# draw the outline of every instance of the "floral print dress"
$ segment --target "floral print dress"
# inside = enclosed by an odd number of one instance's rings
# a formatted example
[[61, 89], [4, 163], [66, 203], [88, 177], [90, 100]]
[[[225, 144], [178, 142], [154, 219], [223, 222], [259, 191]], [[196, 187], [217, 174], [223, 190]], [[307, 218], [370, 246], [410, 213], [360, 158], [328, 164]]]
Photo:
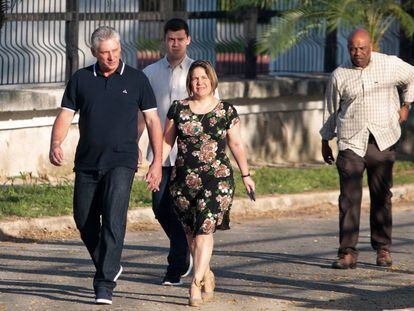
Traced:
[[167, 117], [174, 121], [176, 127], [178, 154], [172, 173], [170, 183], [170, 191], [174, 201], [177, 214], [184, 227], [185, 232], [194, 236], [198, 234], [207, 234], [219, 229], [224, 230], [229, 229], [229, 214], [235, 187], [232, 169], [230, 162], [225, 152], [227, 130], [240, 121], [237, 112], [233, 106], [226, 102], [219, 102], [214, 109], [205, 114], [196, 114], [191, 111], [187, 100], [174, 101], [169, 110]]

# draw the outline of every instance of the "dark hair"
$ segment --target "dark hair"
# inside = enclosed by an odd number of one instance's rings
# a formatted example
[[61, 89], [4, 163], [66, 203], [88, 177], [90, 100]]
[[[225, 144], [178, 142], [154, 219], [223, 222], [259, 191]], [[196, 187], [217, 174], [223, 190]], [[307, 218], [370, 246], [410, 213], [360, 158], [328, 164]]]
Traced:
[[210, 62], [206, 60], [195, 60], [191, 65], [189, 69], [186, 81], [186, 88], [189, 95], [190, 97], [192, 92], [191, 87], [191, 77], [194, 70], [196, 68], [200, 67], [204, 69], [211, 83], [213, 93], [215, 91], [218, 85], [218, 80], [217, 75], [214, 68]]
[[184, 30], [186, 34], [187, 38], [189, 35], [189, 28], [187, 22], [182, 19], [178, 18], [172, 18], [165, 23], [164, 28], [164, 36], [166, 35], [168, 31], [175, 31]]

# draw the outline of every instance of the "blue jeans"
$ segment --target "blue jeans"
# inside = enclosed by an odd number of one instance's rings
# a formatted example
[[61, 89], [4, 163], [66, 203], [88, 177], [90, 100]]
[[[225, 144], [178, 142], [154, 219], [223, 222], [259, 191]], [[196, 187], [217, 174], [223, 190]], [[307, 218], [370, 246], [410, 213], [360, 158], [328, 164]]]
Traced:
[[124, 167], [116, 167], [108, 170], [90, 171], [76, 171], [74, 191], [74, 219], [82, 239], [90, 254], [96, 268], [96, 272], [94, 278], [94, 288], [99, 287], [106, 287], [112, 289], [116, 286], [114, 279], [119, 271], [121, 255], [123, 247], [126, 228], [126, 220], [130, 194], [135, 172], [133, 169]]
[[167, 274], [174, 276], [179, 276], [184, 273], [187, 269], [189, 257], [188, 245], [184, 229], [175, 212], [172, 198], [169, 189], [169, 182], [172, 170], [172, 167], [162, 167], [162, 179], [160, 185], [160, 191], [153, 192], [152, 197], [152, 207], [156, 218], [164, 230], [170, 241], [170, 250], [167, 259], [168, 263]]

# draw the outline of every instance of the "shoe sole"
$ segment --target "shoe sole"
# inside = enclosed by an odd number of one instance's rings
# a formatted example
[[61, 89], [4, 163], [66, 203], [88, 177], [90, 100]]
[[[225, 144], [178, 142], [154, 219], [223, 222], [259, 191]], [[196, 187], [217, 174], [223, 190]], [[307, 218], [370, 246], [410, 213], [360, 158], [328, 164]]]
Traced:
[[203, 303], [203, 299], [197, 299], [189, 298], [189, 303], [187, 304], [191, 307], [200, 307]]
[[356, 269], [357, 265], [358, 264], [352, 264], [348, 266], [340, 266], [333, 264], [331, 267], [334, 269], [339, 269], [343, 270], [350, 269]]
[[193, 266], [193, 258], [191, 254], [190, 255], [189, 266], [187, 270], [184, 274], [181, 275], [181, 277], [186, 277], [191, 273]]
[[175, 283], [167, 281], [163, 282], [162, 281], [162, 285], [167, 286], [178, 286], [183, 284], [183, 282], [179, 281], [181, 282]]
[[382, 267], [391, 267], [392, 265], [392, 263], [386, 263], [382, 264], [380, 263], [376, 263], [377, 266]]
[[202, 298], [204, 302], [211, 302], [215, 300], [214, 293], [215, 292], [206, 292], [202, 293]]
[[112, 300], [105, 299], [101, 298], [97, 299], [95, 299], [95, 303], [98, 304], [112, 305]]

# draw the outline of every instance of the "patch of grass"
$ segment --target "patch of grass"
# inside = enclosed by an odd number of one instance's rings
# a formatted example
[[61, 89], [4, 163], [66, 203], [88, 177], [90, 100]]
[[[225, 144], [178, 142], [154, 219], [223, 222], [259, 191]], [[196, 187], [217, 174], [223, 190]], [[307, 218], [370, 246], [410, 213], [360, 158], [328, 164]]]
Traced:
[[141, 180], [135, 180], [132, 187], [130, 199], [130, 207], [133, 208], [145, 206], [146, 207], [151, 206], [152, 199], [151, 198], [152, 196], [148, 189], [147, 191], [147, 183]]
[[[256, 183], [257, 194], [261, 195], [266, 194], [279, 194], [298, 193], [307, 191], [326, 190], [330, 190], [338, 188], [338, 179], [337, 172], [335, 167], [321, 166], [322, 167], [308, 168], [273, 168], [263, 167], [252, 171], [252, 176]], [[244, 186], [240, 176], [236, 172], [236, 196], [245, 195]]]
[[72, 186], [66, 183], [60, 185], [54, 186], [47, 184], [31, 184], [7, 186], [2, 186], [0, 189], [0, 218], [3, 218], [7, 216], [30, 217], [53, 216], [66, 215], [72, 213]]
[[[73, 184], [67, 182], [54, 186], [47, 184], [29, 184], [6, 186], [0, 187], [0, 219], [10, 216], [25, 217], [32, 217], [72, 215], [73, 193]], [[146, 184], [142, 181], [135, 180], [131, 192], [130, 207], [147, 206], [151, 205], [151, 193], [146, 190]]]
[[[45, 184], [6, 185], [0, 186], [0, 219], [13, 216], [24, 217], [34, 217], [68, 215], [72, 214], [72, 206], [73, 186], [69, 181], [56, 186]], [[286, 168], [264, 167], [250, 170], [255, 181], [258, 195], [300, 193], [310, 191], [316, 191], [333, 190], [339, 188], [339, 181], [337, 171], [335, 166], [320, 165], [322, 166], [306, 168]], [[146, 188], [146, 183], [141, 180], [135, 180], [131, 194], [130, 204], [131, 208], [151, 206], [151, 194]], [[394, 170], [394, 185], [410, 183], [414, 183], [414, 162], [406, 161], [397, 161]], [[245, 190], [238, 169], [235, 169], [236, 191], [236, 197], [246, 197]]]
[[[339, 189], [339, 177], [337, 171], [336, 166], [320, 165], [322, 166], [307, 168], [274, 168], [264, 167], [257, 169], [251, 170], [253, 178], [256, 183], [257, 194], [261, 195], [268, 194], [279, 194], [300, 193], [310, 191], [322, 191]], [[414, 162], [408, 161], [396, 161], [394, 167], [394, 185], [398, 185], [410, 183], [414, 183]], [[241, 196], [246, 196], [245, 189], [237, 169], [235, 169], [236, 191], [236, 197]], [[366, 175], [365, 173], [364, 186], [367, 186]]]

